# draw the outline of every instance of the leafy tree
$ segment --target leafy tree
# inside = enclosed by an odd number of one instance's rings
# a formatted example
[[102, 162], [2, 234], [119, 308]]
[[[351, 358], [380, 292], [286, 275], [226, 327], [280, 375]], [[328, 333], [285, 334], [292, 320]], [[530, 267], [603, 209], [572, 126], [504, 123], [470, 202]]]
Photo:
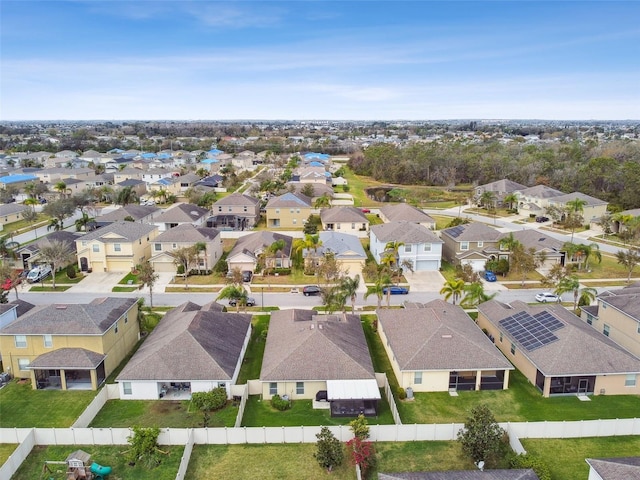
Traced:
[[354, 465], [358, 465], [363, 479], [371, 478], [370, 475], [377, 462], [375, 448], [372, 442], [366, 440], [356, 436], [347, 442], [346, 445], [351, 458], [351, 463]]
[[544, 261], [544, 257], [536, 254], [534, 247], [527, 249], [523, 245], [519, 245], [512, 250], [510, 258], [511, 260], [511, 269], [517, 274], [522, 275], [522, 286], [524, 286], [528, 273], [539, 267]]
[[75, 257], [75, 255], [70, 244], [66, 242], [55, 240], [51, 240], [48, 245], [41, 247], [39, 257], [43, 263], [51, 265], [52, 271], [52, 279], [53, 289], [55, 290], [56, 286], [55, 281], [55, 277], [57, 270], [61, 267], [65, 266], [73, 261]]
[[165, 453], [160, 450], [158, 443], [158, 438], [160, 434], [160, 429], [156, 427], [149, 427], [147, 428], [134, 426], [132, 428], [133, 434], [126, 438], [131, 447], [126, 453], [128, 461], [133, 464], [140, 462], [147, 468], [153, 468], [158, 466], [161, 462], [160, 453]]
[[300, 193], [310, 198], [314, 197], [315, 191], [313, 186], [311, 183], [307, 183], [301, 188]]
[[192, 393], [191, 400], [194, 406], [200, 410], [203, 414], [203, 427], [209, 427], [210, 416], [211, 412], [221, 409], [226, 405], [228, 399], [226, 389], [222, 387], [218, 387], [206, 392], [196, 392]]
[[314, 456], [321, 467], [330, 472], [332, 471], [334, 467], [341, 465], [344, 459], [344, 450], [342, 444], [333, 434], [328, 427], [321, 427], [320, 433], [316, 435], [317, 439], [316, 446], [316, 452]]
[[[5, 286], [9, 286], [9, 288], [5, 291], [0, 292], [0, 303], [8, 303], [8, 292], [10, 288], [13, 288], [17, 300], [19, 299], [18, 292], [18, 286], [20, 283], [20, 272], [9, 265], [5, 263], [0, 263], [0, 282]], [[1, 301], [4, 299], [6, 301]]]
[[75, 203], [70, 199], [60, 199], [47, 203], [43, 209], [43, 213], [52, 218], [48, 229], [52, 228], [56, 231], [63, 230], [63, 223], [65, 219], [73, 215], [76, 209]]
[[451, 280], [447, 280], [444, 285], [440, 292], [444, 297], [445, 301], [448, 301], [451, 297], [454, 306], [459, 298], [460, 298], [464, 291], [465, 282], [461, 279], [453, 279]]
[[562, 280], [570, 275], [570, 272], [568, 268], [558, 263], [557, 263], [550, 269], [546, 277], [543, 278], [541, 282], [543, 286], [551, 288], [555, 290], [559, 285], [562, 281]]
[[464, 264], [460, 264], [456, 265], [455, 270], [455, 277], [462, 280], [466, 283], [471, 283], [480, 281], [480, 276], [478, 272], [474, 271], [473, 267], [470, 264], [466, 263]]
[[616, 254], [617, 263], [622, 265], [626, 269], [628, 274], [627, 279], [627, 283], [630, 283], [632, 273], [634, 269], [640, 262], [640, 253], [635, 249], [630, 249], [626, 251], [620, 249]]
[[457, 439], [461, 443], [463, 452], [472, 458], [475, 463], [490, 460], [492, 455], [496, 454], [499, 451], [502, 438], [505, 432], [497, 423], [492, 412], [484, 403], [473, 408], [463, 427], [458, 433]]
[[234, 285], [239, 286], [243, 284], [243, 275], [241, 269], [238, 267], [233, 267], [228, 273], [227, 278], [227, 282], [230, 284]]
[[152, 265], [147, 259], [136, 267], [138, 271], [138, 279], [141, 284], [141, 289], [143, 285], [149, 288], [149, 292], [150, 308], [153, 308], [153, 288], [159, 276], [154, 270]]
[[315, 235], [320, 227], [321, 223], [319, 215], [315, 215], [311, 214], [308, 218], [304, 225], [303, 230], [303, 234]]
[[313, 274], [317, 263], [317, 256], [318, 248], [322, 246], [322, 242], [317, 234], [315, 235], [310, 235], [306, 234], [304, 238], [295, 240], [294, 243], [293, 248], [297, 255], [301, 255], [306, 249], [307, 253], [305, 260], [305, 274]]
[[188, 291], [188, 279], [190, 272], [196, 261], [198, 257], [198, 250], [196, 245], [192, 245], [179, 248], [169, 253], [174, 259], [175, 263], [182, 268], [184, 274], [185, 282], [185, 287]]
[[456, 226], [470, 223], [470, 220], [466, 218], [459, 217], [455, 217], [447, 224], [446, 228], [450, 228]]
[[368, 439], [370, 435], [370, 429], [366, 418], [363, 414], [359, 414], [357, 418], [349, 422], [349, 427], [355, 437], [364, 440]]

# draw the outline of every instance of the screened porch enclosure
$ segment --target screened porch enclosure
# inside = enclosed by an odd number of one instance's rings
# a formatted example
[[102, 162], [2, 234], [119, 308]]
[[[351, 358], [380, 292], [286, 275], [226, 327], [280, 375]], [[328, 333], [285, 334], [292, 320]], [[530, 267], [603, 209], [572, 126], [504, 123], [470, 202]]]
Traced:
[[[469, 391], [476, 390], [478, 371], [466, 371], [462, 372], [454, 371], [450, 373], [449, 380], [449, 390], [462, 391]], [[504, 387], [505, 372], [503, 370], [480, 371], [480, 380], [479, 384], [480, 390], [502, 390]]]
[[544, 392], [545, 380], [548, 379], [549, 385], [549, 395], [589, 395], [594, 393], [596, 377], [594, 376], [565, 376], [545, 377], [538, 369], [536, 377], [536, 387], [542, 392]]
[[378, 412], [378, 403], [381, 398], [380, 392], [376, 380], [373, 379], [369, 380], [327, 380], [327, 399], [330, 403], [331, 407], [331, 416], [340, 417], [356, 417], [361, 414], [368, 416], [377, 416]]

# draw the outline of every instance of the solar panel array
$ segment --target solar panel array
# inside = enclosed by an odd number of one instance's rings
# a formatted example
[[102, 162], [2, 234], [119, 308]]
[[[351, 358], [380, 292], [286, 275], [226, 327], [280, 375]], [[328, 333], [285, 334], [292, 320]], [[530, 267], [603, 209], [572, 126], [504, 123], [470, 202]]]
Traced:
[[528, 351], [532, 351], [543, 346], [558, 340], [558, 338], [553, 332], [564, 327], [563, 323], [547, 311], [541, 311], [532, 316], [527, 312], [519, 312], [500, 321], [499, 324], [524, 348]]
[[447, 229], [447, 232], [451, 237], [456, 238], [462, 233], [464, 232], [465, 228], [464, 226], [458, 226]]

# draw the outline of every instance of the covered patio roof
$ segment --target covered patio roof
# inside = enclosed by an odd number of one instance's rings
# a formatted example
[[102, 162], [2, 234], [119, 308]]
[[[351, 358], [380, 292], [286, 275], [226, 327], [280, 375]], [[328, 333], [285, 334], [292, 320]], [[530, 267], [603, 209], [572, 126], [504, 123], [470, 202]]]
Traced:
[[377, 400], [381, 399], [379, 388], [375, 379], [360, 379], [358, 380], [327, 380], [327, 396], [329, 401], [340, 400], [349, 400], [358, 399]]
[[61, 369], [66, 370], [70, 369], [81, 370], [91, 370], [97, 368], [104, 360], [107, 356], [95, 352], [80, 348], [63, 348], [40, 355], [29, 364], [29, 369]]

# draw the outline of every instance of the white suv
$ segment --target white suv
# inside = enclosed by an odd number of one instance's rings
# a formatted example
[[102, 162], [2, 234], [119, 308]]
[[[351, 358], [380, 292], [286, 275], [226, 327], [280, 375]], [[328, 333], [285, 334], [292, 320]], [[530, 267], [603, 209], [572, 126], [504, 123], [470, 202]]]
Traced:
[[39, 265], [30, 270], [26, 278], [29, 283], [33, 283], [38, 282], [47, 277], [52, 273], [50, 265]]

